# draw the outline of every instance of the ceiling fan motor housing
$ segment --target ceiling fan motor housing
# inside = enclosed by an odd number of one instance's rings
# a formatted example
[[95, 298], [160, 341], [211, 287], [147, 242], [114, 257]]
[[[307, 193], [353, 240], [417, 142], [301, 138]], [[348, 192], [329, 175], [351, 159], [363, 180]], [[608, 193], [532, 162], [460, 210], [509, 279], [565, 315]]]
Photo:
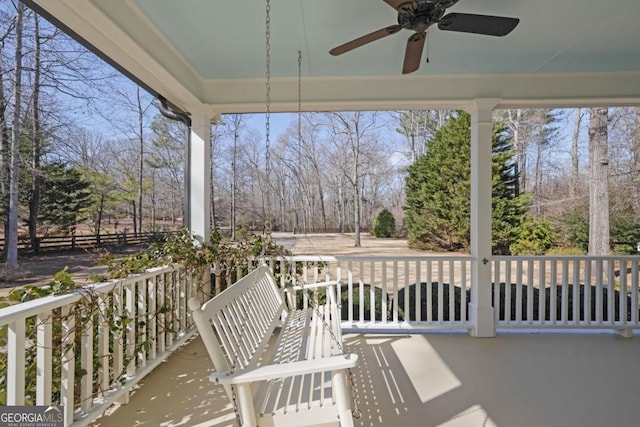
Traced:
[[409, 1], [401, 5], [397, 8], [398, 14], [398, 23], [402, 28], [419, 32], [425, 31], [432, 25], [439, 22], [448, 7], [453, 6], [459, 0], [419, 0], [415, 1]]

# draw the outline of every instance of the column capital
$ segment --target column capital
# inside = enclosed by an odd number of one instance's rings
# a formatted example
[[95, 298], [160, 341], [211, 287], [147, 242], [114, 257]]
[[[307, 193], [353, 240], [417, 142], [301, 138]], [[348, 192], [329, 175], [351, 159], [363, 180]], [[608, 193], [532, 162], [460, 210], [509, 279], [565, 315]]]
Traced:
[[188, 111], [194, 121], [196, 117], [202, 118], [202, 117], [206, 118], [205, 120], [211, 124], [215, 124], [219, 121], [221, 114], [217, 111], [209, 104], [189, 104], [188, 107]]
[[471, 101], [467, 106], [467, 110], [471, 115], [472, 122], [480, 123], [485, 122], [492, 122], [492, 115], [493, 111], [500, 101], [500, 99], [496, 98], [478, 98]]

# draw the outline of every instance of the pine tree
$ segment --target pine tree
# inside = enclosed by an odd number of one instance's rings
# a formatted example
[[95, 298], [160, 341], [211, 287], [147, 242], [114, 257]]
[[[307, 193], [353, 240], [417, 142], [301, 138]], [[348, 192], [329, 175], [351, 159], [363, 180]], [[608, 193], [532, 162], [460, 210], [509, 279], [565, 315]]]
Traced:
[[89, 209], [94, 203], [90, 188], [90, 183], [83, 178], [81, 171], [74, 168], [66, 168], [63, 164], [55, 163], [44, 166], [43, 172], [43, 191], [41, 202], [40, 220], [55, 226], [64, 231], [72, 231], [76, 224], [86, 219], [89, 215]]
[[[425, 249], [468, 250], [470, 243], [470, 159], [471, 148], [470, 115], [464, 112], [460, 112], [440, 129], [429, 143], [426, 154], [409, 167], [406, 183], [407, 202], [405, 208], [408, 236], [410, 245]], [[517, 176], [514, 171], [512, 146], [507, 136], [503, 125], [497, 123], [494, 127], [493, 146], [493, 230], [494, 251], [498, 253], [507, 252], [510, 241], [514, 239], [518, 232], [518, 227], [525, 217], [530, 199], [528, 195], [516, 195]]]

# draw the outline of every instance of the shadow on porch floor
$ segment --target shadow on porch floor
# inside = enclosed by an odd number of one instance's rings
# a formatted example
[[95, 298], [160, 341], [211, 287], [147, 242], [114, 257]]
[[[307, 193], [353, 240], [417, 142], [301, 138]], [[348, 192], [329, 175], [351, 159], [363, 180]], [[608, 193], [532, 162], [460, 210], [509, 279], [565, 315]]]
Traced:
[[[640, 338], [625, 339], [613, 334], [525, 334], [503, 333], [492, 339], [476, 339], [461, 333], [436, 333], [425, 335], [397, 335], [345, 334], [344, 339], [349, 351], [360, 354], [361, 364], [354, 372], [356, 387], [355, 395], [363, 415], [357, 426], [431, 426], [570, 427], [635, 426], [639, 424], [640, 374], [637, 368], [640, 352]], [[221, 427], [234, 425], [234, 413], [220, 387], [208, 382], [207, 376], [211, 366], [199, 337], [187, 345], [147, 377], [131, 397], [130, 402], [96, 421], [93, 426]]]

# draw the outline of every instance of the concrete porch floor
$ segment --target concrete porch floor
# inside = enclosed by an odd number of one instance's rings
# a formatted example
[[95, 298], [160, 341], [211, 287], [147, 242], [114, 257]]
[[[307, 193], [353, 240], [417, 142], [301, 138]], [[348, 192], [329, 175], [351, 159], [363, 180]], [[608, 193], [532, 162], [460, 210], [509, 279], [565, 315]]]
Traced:
[[[358, 405], [363, 414], [357, 426], [554, 427], [640, 426], [640, 338], [625, 339], [612, 333], [585, 334], [569, 333], [501, 333], [496, 338], [476, 339], [462, 333], [432, 333], [424, 335], [344, 334], [347, 351], [359, 353], [361, 364], [354, 372]], [[129, 403], [109, 412], [92, 424], [97, 427], [148, 426], [174, 427], [179, 426], [205, 427], [234, 426], [234, 413], [220, 387], [210, 383], [207, 378], [211, 365], [201, 340], [197, 337], [148, 376], [132, 395]]]

